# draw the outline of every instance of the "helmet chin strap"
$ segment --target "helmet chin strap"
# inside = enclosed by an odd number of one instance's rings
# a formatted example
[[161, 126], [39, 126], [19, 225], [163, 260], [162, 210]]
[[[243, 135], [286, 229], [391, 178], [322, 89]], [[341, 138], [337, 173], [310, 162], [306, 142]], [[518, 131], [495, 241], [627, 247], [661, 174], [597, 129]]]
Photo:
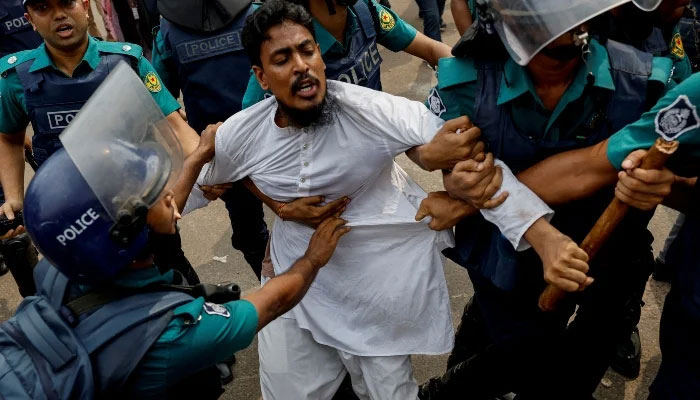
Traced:
[[580, 30], [572, 33], [574, 45], [580, 47], [582, 52], [581, 56], [584, 63], [587, 61], [587, 58], [590, 53], [589, 38], [589, 33], [584, 30]]

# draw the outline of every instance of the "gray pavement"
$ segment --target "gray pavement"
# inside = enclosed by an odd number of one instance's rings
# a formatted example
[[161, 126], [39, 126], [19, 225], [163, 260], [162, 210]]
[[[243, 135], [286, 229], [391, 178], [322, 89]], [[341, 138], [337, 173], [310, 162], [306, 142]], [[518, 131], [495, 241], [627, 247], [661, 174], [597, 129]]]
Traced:
[[[255, 276], [239, 252], [232, 249], [230, 242], [231, 230], [226, 210], [220, 201], [204, 209], [193, 212], [180, 222], [184, 250], [204, 282], [234, 281], [239, 283], [244, 291], [254, 290], [258, 285]], [[660, 357], [658, 346], [658, 321], [668, 285], [651, 280], [648, 284], [640, 327], [643, 345], [643, 364], [640, 378], [631, 382], [612, 372], [607, 373], [604, 385], [600, 385], [595, 397], [602, 400], [619, 400], [646, 399], [649, 386], [658, 368]], [[435, 82], [434, 73], [425, 63], [406, 54], [396, 54], [382, 48], [381, 52], [384, 60], [382, 67], [384, 88], [387, 92], [422, 101]], [[227, 386], [223, 399], [247, 400], [260, 398], [258, 375], [257, 344], [253, 343], [251, 347], [237, 354], [237, 363], [234, 368], [235, 380]], [[452, 306], [453, 319], [456, 327], [463, 308], [473, 291], [465, 270], [448, 260], [445, 270]], [[0, 277], [0, 322], [10, 317], [21, 300], [10, 275]], [[421, 382], [444, 371], [446, 356], [414, 356], [415, 378]], [[655, 238], [654, 249], [657, 254], [675, 218], [675, 211], [660, 207], [650, 225]], [[398, 161], [426, 191], [441, 190], [440, 173], [428, 173], [417, 168], [403, 155]], [[417, 27], [423, 28], [416, 5], [412, 0], [392, 0], [392, 5], [402, 18]], [[444, 17], [448, 28], [442, 39], [450, 45], [455, 43], [458, 37], [449, 9], [449, 2]], [[266, 208], [266, 219], [270, 227], [273, 222], [274, 214]], [[213, 256], [227, 256], [226, 264], [214, 260]], [[547, 378], [542, 376], [542, 384], [547, 384]], [[27, 173], [28, 180], [32, 173]]]

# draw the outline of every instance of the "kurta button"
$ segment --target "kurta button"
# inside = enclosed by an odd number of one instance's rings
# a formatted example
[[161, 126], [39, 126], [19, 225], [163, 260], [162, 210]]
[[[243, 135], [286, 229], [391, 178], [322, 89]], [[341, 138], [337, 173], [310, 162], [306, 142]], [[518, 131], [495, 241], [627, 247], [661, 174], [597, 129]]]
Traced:
[[305, 167], [309, 165], [309, 163], [308, 162], [304, 162], [303, 164]]
[[304, 147], [302, 148], [306, 150], [308, 148], [308, 144], [304, 144], [303, 146]]
[[7, 62], [12, 65], [13, 64], [17, 62], [17, 58], [16, 56], [12, 56], [8, 58]]
[[129, 45], [124, 45], [122, 48], [123, 51], [129, 51], [133, 48]]
[[305, 178], [301, 178], [301, 181], [302, 183], [306, 181], [306, 179]]

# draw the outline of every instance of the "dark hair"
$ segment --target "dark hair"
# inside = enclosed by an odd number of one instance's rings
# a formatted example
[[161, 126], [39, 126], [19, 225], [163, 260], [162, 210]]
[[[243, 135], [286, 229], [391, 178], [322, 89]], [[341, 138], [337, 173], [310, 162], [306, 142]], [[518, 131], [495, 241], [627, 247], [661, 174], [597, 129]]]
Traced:
[[262, 66], [260, 54], [261, 45], [266, 40], [270, 39], [268, 32], [272, 27], [279, 25], [286, 21], [301, 25], [310, 31], [310, 32], [315, 39], [315, 32], [313, 26], [313, 20], [310, 14], [304, 7], [286, 0], [268, 0], [263, 3], [253, 14], [248, 17], [242, 32], [242, 41], [248, 56], [252, 65]]

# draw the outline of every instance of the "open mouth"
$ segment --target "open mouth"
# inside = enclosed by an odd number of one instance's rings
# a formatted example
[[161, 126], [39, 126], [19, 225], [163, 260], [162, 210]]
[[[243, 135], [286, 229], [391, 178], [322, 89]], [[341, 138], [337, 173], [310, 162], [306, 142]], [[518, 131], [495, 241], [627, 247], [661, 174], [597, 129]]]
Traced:
[[310, 98], [315, 96], [318, 88], [318, 86], [315, 81], [316, 80], [310, 79], [305, 79], [297, 85], [295, 89], [296, 94], [302, 97], [306, 98]]
[[73, 29], [72, 25], [68, 24], [62, 24], [57, 27], [56, 32], [59, 36], [64, 38], [68, 37], [72, 35]]

